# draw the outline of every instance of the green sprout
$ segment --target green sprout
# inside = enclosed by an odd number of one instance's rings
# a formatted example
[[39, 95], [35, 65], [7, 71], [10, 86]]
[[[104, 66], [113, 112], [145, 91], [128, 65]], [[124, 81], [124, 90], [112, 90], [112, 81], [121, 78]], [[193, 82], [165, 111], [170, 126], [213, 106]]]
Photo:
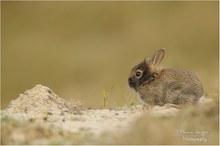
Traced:
[[102, 94], [104, 98], [104, 108], [106, 108], [108, 103], [107, 102], [107, 101], [109, 97], [109, 92], [104, 89], [102, 92]]

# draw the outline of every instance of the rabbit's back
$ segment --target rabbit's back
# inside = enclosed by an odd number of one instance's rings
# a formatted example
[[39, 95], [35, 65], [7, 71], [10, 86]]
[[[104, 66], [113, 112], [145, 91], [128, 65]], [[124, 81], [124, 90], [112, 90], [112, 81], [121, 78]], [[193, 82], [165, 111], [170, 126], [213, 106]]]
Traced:
[[163, 69], [156, 79], [152, 82], [143, 86], [139, 89], [140, 97], [145, 102], [151, 104], [157, 104], [162, 105], [166, 103], [181, 104], [183, 104], [189, 102], [195, 102], [199, 100], [199, 99], [203, 94], [203, 89], [200, 82], [198, 78], [190, 72], [182, 69], [176, 68], [172, 68], [170, 69]]

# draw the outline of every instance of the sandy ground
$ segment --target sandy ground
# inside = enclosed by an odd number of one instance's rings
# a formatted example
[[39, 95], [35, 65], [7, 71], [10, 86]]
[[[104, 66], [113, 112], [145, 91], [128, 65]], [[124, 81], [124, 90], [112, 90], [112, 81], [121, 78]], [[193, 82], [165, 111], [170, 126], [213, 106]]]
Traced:
[[74, 101], [68, 101], [61, 98], [55, 94], [52, 90], [47, 87], [41, 85], [37, 85], [31, 89], [26, 91], [22, 94], [20, 94], [18, 98], [12, 101], [9, 105], [7, 109], [1, 111], [1, 116], [7, 116], [15, 119], [21, 121], [33, 121], [37, 124], [42, 124], [59, 128], [71, 132], [76, 132], [85, 131], [89, 133], [94, 136], [98, 136], [103, 133], [116, 130], [122, 132], [130, 127], [134, 123], [136, 119], [140, 117], [142, 114], [147, 112], [155, 116], [171, 116], [176, 114], [180, 110], [174, 107], [166, 106], [156, 106], [148, 108], [144, 108], [140, 105], [136, 106], [125, 107], [114, 109], [87, 109], [83, 108], [80, 102]]

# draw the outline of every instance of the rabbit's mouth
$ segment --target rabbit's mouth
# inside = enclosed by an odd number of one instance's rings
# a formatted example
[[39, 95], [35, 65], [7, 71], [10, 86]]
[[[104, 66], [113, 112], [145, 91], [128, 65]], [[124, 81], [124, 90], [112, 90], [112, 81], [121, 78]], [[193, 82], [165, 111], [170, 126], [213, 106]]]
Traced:
[[133, 78], [129, 78], [128, 81], [129, 87], [133, 89], [137, 92], [137, 90], [139, 86], [138, 82], [136, 82], [138, 81]]

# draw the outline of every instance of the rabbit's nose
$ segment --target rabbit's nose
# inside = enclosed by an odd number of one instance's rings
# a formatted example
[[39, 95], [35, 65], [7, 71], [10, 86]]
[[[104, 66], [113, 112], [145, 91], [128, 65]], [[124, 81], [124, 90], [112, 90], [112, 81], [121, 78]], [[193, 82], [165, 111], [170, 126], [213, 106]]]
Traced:
[[132, 87], [134, 83], [133, 82], [132, 78], [129, 78], [128, 81], [130, 87]]
[[129, 78], [128, 81], [130, 84], [132, 82], [132, 78]]

